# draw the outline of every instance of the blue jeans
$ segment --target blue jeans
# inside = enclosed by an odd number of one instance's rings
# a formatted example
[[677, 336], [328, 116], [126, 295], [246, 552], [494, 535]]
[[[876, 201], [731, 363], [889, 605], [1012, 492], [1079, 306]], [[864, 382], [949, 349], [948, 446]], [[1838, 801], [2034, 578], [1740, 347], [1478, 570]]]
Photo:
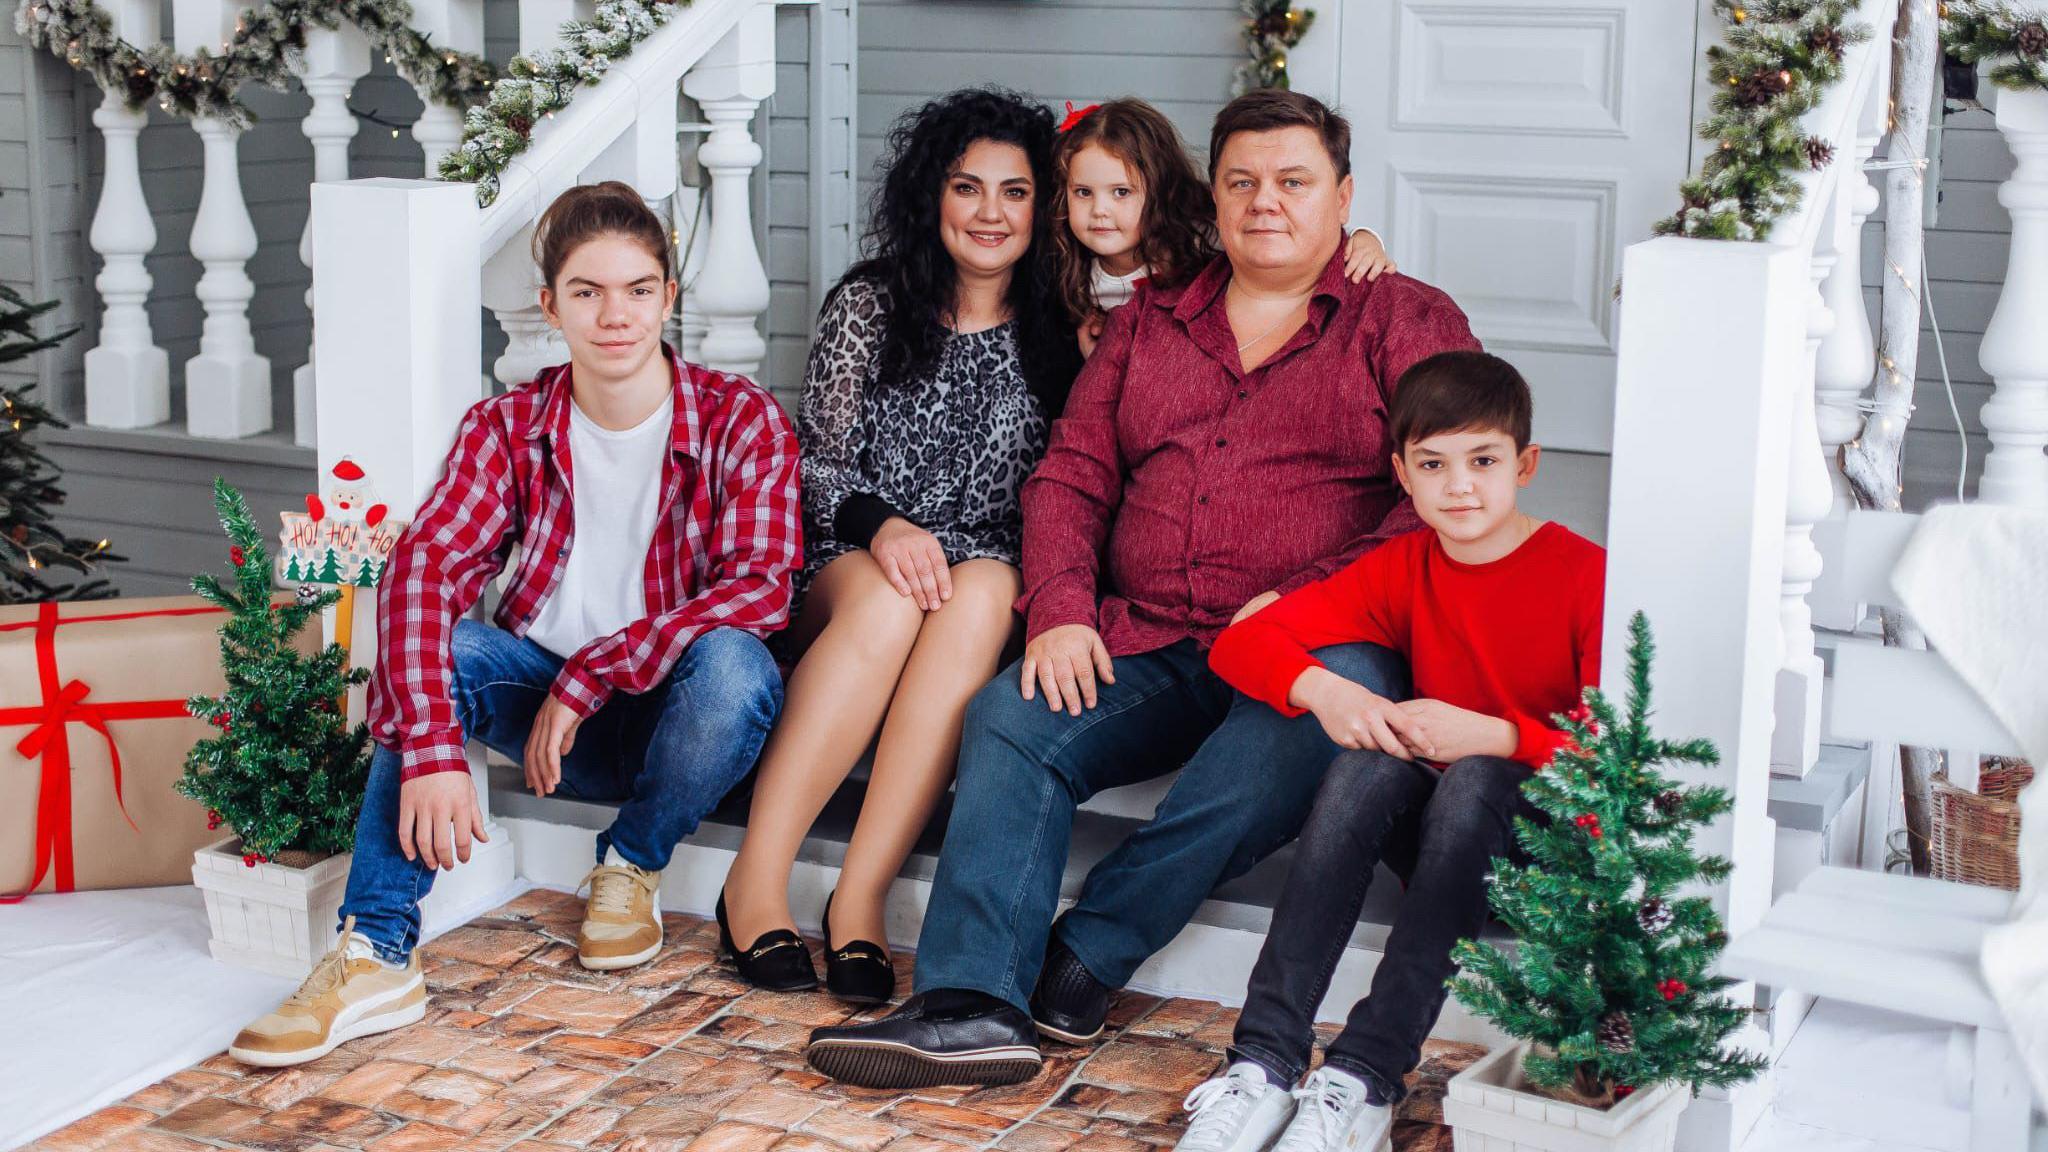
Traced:
[[1445, 998], [1456, 940], [1478, 937], [1487, 920], [1486, 879], [1495, 857], [1528, 862], [1513, 840], [1514, 819], [1546, 820], [1520, 792], [1533, 770], [1515, 760], [1471, 755], [1441, 771], [1374, 750], [1350, 750], [1338, 755], [1322, 782], [1272, 918], [1234, 1033], [1231, 1057], [1256, 1062], [1279, 1084], [1292, 1086], [1307, 1072], [1312, 1054], [1314, 1016], [1351, 936], [1377, 865], [1385, 862], [1407, 886], [1367, 997], [1353, 1005], [1344, 1029], [1327, 1047], [1326, 1063], [1374, 1084], [1381, 1102], [1397, 1103]]
[[[614, 823], [596, 838], [596, 859], [603, 860], [609, 847], [638, 868], [665, 869], [675, 847], [751, 768], [782, 704], [782, 684], [772, 659], [759, 638], [722, 627], [705, 633], [689, 645], [667, 678], [645, 695], [619, 693], [579, 726], [571, 751], [563, 757], [559, 795], [622, 803]], [[387, 959], [402, 960], [417, 944], [420, 928], [419, 902], [431, 890], [435, 870], [405, 857], [398, 845], [396, 824], [401, 783], [401, 755], [381, 745], [375, 752], [357, 830], [347, 891], [340, 914], [356, 917], [356, 929]], [[519, 763], [531, 725], [564, 661], [538, 644], [477, 621], [459, 620], [452, 638], [453, 702], [461, 731]]]
[[[1090, 871], [1077, 904], [1059, 921], [1060, 939], [1099, 981], [1120, 988], [1148, 957], [1172, 940], [1217, 885], [1242, 874], [1297, 834], [1336, 748], [1313, 715], [1290, 718], [1237, 693], [1207, 668], [1206, 651], [1189, 639], [1159, 650], [1115, 659], [1116, 683], [1098, 685], [1098, 706], [1075, 717], [1021, 697], [1016, 663], [976, 694], [966, 716], [953, 806], [917, 953], [915, 989], [976, 989], [1025, 1009], [1042, 965], [1077, 806], [1099, 791], [1182, 770], [1154, 816]], [[1332, 671], [1396, 700], [1409, 691], [1405, 661], [1390, 650], [1367, 643], [1326, 648], [1316, 653]]]

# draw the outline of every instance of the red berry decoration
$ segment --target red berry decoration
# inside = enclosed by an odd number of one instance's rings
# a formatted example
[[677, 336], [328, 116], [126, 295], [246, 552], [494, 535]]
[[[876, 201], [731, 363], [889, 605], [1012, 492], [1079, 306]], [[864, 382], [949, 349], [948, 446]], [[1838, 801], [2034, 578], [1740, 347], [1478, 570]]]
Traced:
[[1667, 1002], [1674, 1000], [1679, 996], [1684, 994], [1690, 989], [1683, 981], [1671, 978], [1659, 982], [1657, 986], [1660, 993]]
[[239, 568], [244, 565], [246, 557], [244, 550], [240, 545], [232, 545], [229, 551], [230, 559], [234, 566]]
[[1618, 1101], [1626, 1098], [1634, 1092], [1635, 1088], [1629, 1085], [1617, 1085], [1614, 1090], [1614, 1098]]
[[220, 814], [216, 811], [209, 810], [208, 817], [208, 831], [217, 830], [223, 822]]
[[220, 730], [225, 731], [228, 729], [231, 723], [231, 717], [229, 713], [224, 712], [213, 717], [211, 722]]
[[249, 868], [253, 868], [257, 861], [257, 856], [252, 852], [245, 852], [241, 858], [244, 865]]

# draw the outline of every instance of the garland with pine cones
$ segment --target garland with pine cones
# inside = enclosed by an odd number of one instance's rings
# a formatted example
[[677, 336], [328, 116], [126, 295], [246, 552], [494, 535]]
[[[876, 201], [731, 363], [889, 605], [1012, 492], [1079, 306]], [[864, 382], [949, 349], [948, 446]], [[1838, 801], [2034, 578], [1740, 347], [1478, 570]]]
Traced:
[[2006, 0], [1953, 0], [1943, 7], [1942, 42], [1947, 53], [1966, 64], [1991, 63], [1988, 77], [1993, 84], [2012, 90], [2048, 90], [2048, 8], [2025, 9]]

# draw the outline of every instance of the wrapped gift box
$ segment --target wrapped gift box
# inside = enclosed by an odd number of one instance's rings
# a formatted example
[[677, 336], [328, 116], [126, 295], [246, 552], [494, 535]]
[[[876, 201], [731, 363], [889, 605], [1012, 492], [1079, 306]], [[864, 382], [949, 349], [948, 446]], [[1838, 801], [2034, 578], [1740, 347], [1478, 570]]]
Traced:
[[[205, 809], [172, 790], [190, 748], [214, 730], [184, 710], [187, 697], [224, 691], [217, 632], [229, 615], [195, 596], [0, 606], [0, 895], [190, 883], [194, 851], [223, 835], [208, 829]], [[298, 639], [308, 651], [317, 643], [319, 630], [309, 623]]]

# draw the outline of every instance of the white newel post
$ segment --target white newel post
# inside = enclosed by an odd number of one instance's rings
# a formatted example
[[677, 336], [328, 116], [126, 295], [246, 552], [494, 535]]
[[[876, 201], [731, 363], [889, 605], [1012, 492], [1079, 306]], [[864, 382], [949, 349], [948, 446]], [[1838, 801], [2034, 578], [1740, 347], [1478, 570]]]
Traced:
[[[1852, 156], [1839, 151], [1833, 163], [1846, 166], [1840, 176], [1847, 210], [1836, 217], [1835, 250], [1837, 260], [1823, 288], [1823, 297], [1834, 319], [1834, 326], [1821, 346], [1816, 366], [1815, 379], [1818, 430], [1832, 491], [1832, 515], [1845, 514], [1855, 504], [1840, 463], [1842, 446], [1855, 437], [1862, 423], [1858, 402], [1875, 377], [1875, 343], [1862, 293], [1861, 247], [1864, 224], [1880, 204], [1880, 193], [1862, 169], [1881, 139], [1885, 110], [1882, 98], [1874, 98], [1863, 113]], [[1855, 622], [1822, 621], [1827, 627], [1849, 627]], [[1882, 83], [1884, 70], [1874, 70]]]
[[[1721, 753], [1719, 767], [1689, 773], [1686, 780], [1728, 788], [1735, 809], [1702, 832], [1698, 847], [1735, 863], [1729, 883], [1711, 893], [1731, 936], [1758, 924], [1771, 901], [1775, 828], [1768, 812], [1774, 687], [1781, 642], [1779, 614], [1793, 398], [1812, 363], [1803, 342], [1812, 288], [1807, 254], [1785, 246], [1662, 238], [1629, 246], [1623, 271], [1628, 294], [1621, 321], [1608, 530], [1609, 559], [1603, 651], [1604, 687], [1618, 702], [1623, 696], [1629, 618], [1638, 609], [1647, 613], [1656, 640], [1655, 702], [1659, 732], [1674, 738], [1711, 738]], [[1681, 1126], [1681, 1148], [1732, 1152], [1771, 1093], [1761, 1081], [1726, 1094], [1706, 1093], [1689, 1107]], [[1718, 317], [1710, 330], [1695, 323], [1702, 314]]]
[[533, 379], [541, 369], [566, 362], [569, 354], [558, 332], [546, 322], [537, 300], [542, 278], [531, 253], [533, 226], [528, 224], [485, 263], [482, 272], [482, 302], [492, 313], [507, 337], [506, 348], [493, 365], [493, 377], [508, 389]]
[[[414, 27], [427, 36], [434, 46], [445, 51], [482, 53], [484, 46], [483, 0], [413, 0]], [[424, 152], [424, 174], [430, 179], [437, 177], [440, 159], [460, 144], [462, 136], [462, 109], [439, 104], [427, 89], [416, 88], [424, 107], [411, 132]]]
[[[247, 310], [255, 290], [245, 266], [257, 251], [257, 236], [239, 182], [238, 143], [240, 130], [222, 120], [205, 116], [192, 121], [203, 147], [203, 188], [190, 239], [190, 251], [204, 269], [195, 291], [205, 310], [199, 353], [184, 365], [188, 433], [198, 438], [240, 438], [268, 430], [272, 422], [270, 362], [256, 353]], [[217, 52], [231, 39], [241, 7], [232, 0], [173, 0], [174, 36], [176, 48], [187, 56], [202, 48]]]
[[712, 129], [698, 150], [699, 161], [711, 176], [710, 236], [695, 293], [707, 326], [700, 352], [703, 364], [718, 369], [757, 377], [767, 348], [755, 322], [770, 303], [769, 283], [751, 223], [749, 178], [764, 156], [762, 148], [751, 137], [749, 127], [759, 104], [774, 92], [774, 7], [764, 3], [751, 9], [683, 80], [684, 91], [697, 101]]
[[[333, 30], [309, 29], [299, 76], [313, 103], [301, 127], [314, 149], [314, 180], [319, 181], [342, 181], [349, 178], [349, 144], [359, 129], [355, 116], [347, 109], [347, 99], [356, 81], [371, 69], [370, 44], [361, 31], [345, 23]], [[315, 330], [309, 341], [308, 362], [294, 371], [294, 442], [307, 448], [316, 445], [314, 357]], [[312, 233], [310, 215], [299, 245], [299, 258], [310, 270], [312, 258]], [[314, 301], [310, 282], [305, 297], [309, 312]]]
[[1805, 355], [1792, 383], [1784, 533], [1785, 541], [1780, 596], [1781, 664], [1777, 679], [1771, 768], [1775, 774], [1803, 779], [1818, 760], [1824, 666], [1816, 650], [1812, 614], [1806, 599], [1822, 571], [1823, 558], [1813, 539], [1814, 526], [1830, 512], [1834, 500], [1815, 408], [1819, 352], [1835, 331], [1836, 321], [1823, 290], [1837, 264], [1838, 224], [1849, 204], [1839, 183], [1821, 209], [1820, 233], [1807, 264], [1810, 284], [1805, 312]]
[[2048, 91], [1999, 90], [1995, 122], [2018, 163], [2014, 175], [1999, 188], [1998, 199], [2011, 216], [2010, 255], [2004, 285], [1980, 347], [1979, 362], [1996, 383], [1993, 395], [1980, 414], [1991, 444], [1978, 485], [1979, 498], [1991, 502], [2048, 508], [2048, 383], [2048, 332], [2041, 321], [2048, 316]]
[[[371, 179], [313, 185], [314, 322], [328, 332], [348, 330], [360, 338], [322, 341], [315, 350], [319, 469], [323, 475], [346, 454], [371, 474], [394, 517], [408, 520], [440, 474], [463, 412], [481, 397], [480, 221], [472, 185], [421, 180]], [[429, 932], [476, 915], [513, 882], [513, 852], [505, 829], [491, 821], [481, 755], [471, 759], [490, 842], [474, 846], [470, 862], [440, 876], [425, 907]], [[357, 611], [353, 651], [356, 664], [369, 667], [376, 660], [375, 609]], [[351, 697], [350, 718], [361, 716], [362, 691]]]

